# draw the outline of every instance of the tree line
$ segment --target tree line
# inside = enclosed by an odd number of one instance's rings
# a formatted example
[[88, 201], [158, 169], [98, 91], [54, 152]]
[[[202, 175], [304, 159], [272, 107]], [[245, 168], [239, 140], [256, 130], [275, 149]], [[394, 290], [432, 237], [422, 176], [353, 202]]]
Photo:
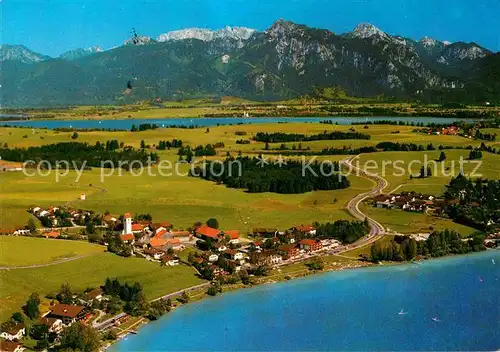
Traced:
[[370, 135], [357, 132], [353, 131], [347, 132], [337, 131], [333, 131], [329, 132], [325, 131], [323, 133], [310, 135], [307, 136], [303, 134], [289, 133], [277, 132], [269, 133], [263, 132], [259, 132], [255, 135], [254, 140], [261, 142], [272, 143], [295, 142], [307, 141], [328, 140], [362, 139], [367, 140], [371, 139]]
[[418, 241], [408, 236], [397, 236], [388, 243], [377, 242], [371, 246], [371, 260], [375, 262], [382, 261], [409, 261], [414, 259], [418, 256], [431, 257], [438, 257], [453, 254], [462, 254], [485, 250], [485, 247], [483, 243], [484, 237], [480, 235], [476, 235], [468, 240], [463, 241], [460, 235], [455, 231], [446, 229], [442, 231], [436, 231], [430, 234], [428, 238], [424, 241]]
[[[150, 158], [152, 162], [156, 162], [160, 159], [156, 153], [149, 153], [143, 150], [137, 150], [132, 147], [128, 146], [119, 151], [116, 149], [119, 144], [117, 140], [108, 141], [104, 144], [97, 142], [93, 145], [87, 143], [73, 142], [62, 142], [54, 144], [24, 148], [0, 148], [0, 157], [4, 160], [19, 162], [24, 162], [32, 159], [35, 163], [46, 161], [52, 167], [56, 167], [56, 162], [67, 161], [70, 168], [86, 166], [87, 167], [116, 167], [120, 165], [125, 169], [133, 167], [132, 161], [139, 161], [146, 164]], [[115, 165], [109, 165], [109, 162], [103, 163], [109, 161]]]

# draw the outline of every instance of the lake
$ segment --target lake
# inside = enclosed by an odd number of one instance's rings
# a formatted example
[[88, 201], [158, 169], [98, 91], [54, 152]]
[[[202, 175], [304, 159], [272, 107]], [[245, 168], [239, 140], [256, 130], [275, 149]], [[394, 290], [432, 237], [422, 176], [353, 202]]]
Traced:
[[370, 121], [384, 120], [391, 121], [400, 121], [426, 124], [431, 123], [449, 124], [455, 121], [473, 121], [450, 118], [428, 117], [414, 117], [410, 118], [394, 117], [329, 117], [313, 118], [290, 117], [285, 118], [271, 117], [257, 117], [255, 118], [171, 118], [147, 119], [128, 119], [106, 120], [84, 120], [80, 119], [70, 120], [37, 120], [7, 121], [2, 123], [2, 125], [52, 129], [59, 128], [66, 128], [89, 129], [93, 128], [106, 129], [124, 129], [129, 130], [133, 125], [146, 124], [144, 123], [156, 124], [162, 127], [167, 127], [172, 125], [183, 126], [188, 126], [193, 125], [201, 127], [208, 127], [220, 125], [226, 125], [272, 123], [307, 122], [314, 123], [325, 120], [331, 120], [340, 125], [347, 125], [354, 122], [359, 123]]
[[281, 283], [266, 285], [232, 292], [186, 305], [175, 310], [157, 321], [142, 327], [137, 335], [131, 335], [111, 347], [111, 351], [193, 351], [197, 350], [216, 351], [325, 351], [340, 350], [347, 351], [386, 350], [406, 351], [411, 350], [499, 350], [500, 343], [500, 250], [426, 261], [419, 265], [382, 266], [327, 273]]

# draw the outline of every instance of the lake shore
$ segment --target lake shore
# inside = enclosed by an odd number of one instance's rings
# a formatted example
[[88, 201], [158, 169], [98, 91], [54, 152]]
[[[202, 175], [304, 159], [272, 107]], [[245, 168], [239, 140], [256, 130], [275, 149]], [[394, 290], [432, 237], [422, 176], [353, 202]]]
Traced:
[[[343, 277], [357, 277], [360, 275], [367, 278], [387, 272], [396, 278], [408, 275], [408, 271], [412, 272], [418, 269], [423, 268], [431, 273], [435, 271], [445, 271], [444, 275], [453, 274], [449, 270], [449, 266], [466, 262], [470, 264], [474, 262], [481, 261], [483, 257], [488, 259], [493, 256], [500, 255], [499, 250], [489, 250], [484, 252], [438, 258], [431, 260], [424, 260], [422, 266], [406, 262], [404, 263], [393, 263], [381, 265], [363, 265], [364, 269], [370, 269], [369, 271], [347, 270], [350, 269], [360, 269], [360, 266], [340, 266], [335, 270], [326, 270], [319, 272], [313, 274], [323, 274], [327, 275], [335, 271], [339, 272], [346, 271], [342, 276], [332, 275], [334, 276], [314, 275], [306, 280], [314, 280], [310, 282], [313, 285], [324, 280], [334, 280], [335, 282], [339, 280], [348, 286], [350, 281], [345, 281]], [[243, 295], [246, 297], [257, 292], [261, 294], [267, 295], [265, 292], [283, 291], [286, 287], [271, 285], [272, 289], [267, 289], [263, 291], [259, 287], [266, 283], [277, 283], [284, 280], [267, 280], [259, 285], [250, 286], [247, 294]], [[153, 329], [157, 334], [164, 329], [159, 330], [157, 329], [164, 323], [153, 322], [158, 326], [149, 328], [150, 323], [141, 325], [141, 330], [147, 326], [148, 331], [138, 331], [138, 335], [145, 334], [150, 334]], [[292, 287], [288, 286], [286, 291], [295, 287], [302, 287], [303, 290], [309, 281], [294, 280], [297, 284]], [[194, 307], [188, 311], [190, 318], [199, 314], [210, 314], [204, 311], [202, 312]], [[197, 303], [197, 308], [199, 304], [205, 305], [216, 304], [221, 304], [220, 298], [215, 301], [206, 301]], [[232, 294], [224, 299], [225, 301], [232, 300], [240, 296]], [[364, 281], [354, 280], [351, 284], [358, 285]], [[470, 270], [469, 266], [461, 266], [459, 270]], [[223, 291], [226, 292], [234, 291], [238, 288], [236, 288]], [[113, 346], [113, 351], [115, 344], [106, 346], [106, 348]], [[196, 301], [200, 301], [205, 297], [200, 297]], [[180, 313], [176, 313], [176, 320]], [[168, 313], [165, 317], [174, 312]], [[125, 338], [127, 337], [122, 337], [119, 341]], [[170, 320], [170, 323], [176, 323]], [[399, 299], [395, 296], [394, 299]], [[374, 269], [381, 269], [381, 271]], [[473, 260], [473, 262], [468, 261]]]
[[[500, 253], [500, 250], [492, 249], [481, 252], [469, 253], [461, 255], [452, 255], [436, 258], [423, 259], [413, 262], [384, 262], [377, 264], [370, 262], [353, 259], [346, 261], [326, 261], [324, 270], [313, 270], [305, 269], [288, 272], [284, 272], [262, 277], [259, 277], [258, 281], [251, 285], [236, 284], [223, 286], [221, 295], [227, 293], [243, 290], [256, 288], [262, 286], [281, 283], [323, 274], [346, 271], [354, 271], [355, 269], [370, 268], [386, 268], [419, 265], [423, 263], [434, 262], [445, 260], [464, 258], [483, 255], [486, 253]], [[126, 338], [131, 334], [140, 334], [139, 329], [157, 321], [142, 319], [142, 322], [132, 331], [127, 331], [123, 334], [119, 334], [118, 339], [103, 346], [102, 351], [107, 350], [118, 342]], [[176, 305], [171, 312], [165, 314], [162, 318], [167, 316], [177, 309], [213, 296], [208, 295], [205, 291], [201, 291], [193, 296], [190, 302]]]

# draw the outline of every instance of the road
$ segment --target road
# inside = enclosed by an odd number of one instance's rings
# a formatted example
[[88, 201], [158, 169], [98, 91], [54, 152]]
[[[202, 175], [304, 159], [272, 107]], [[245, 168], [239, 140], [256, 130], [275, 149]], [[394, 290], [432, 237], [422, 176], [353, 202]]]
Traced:
[[[184, 289], [164, 295], [151, 301], [152, 302], [162, 299], [166, 300], [175, 296], [180, 295], [185, 292], [188, 292], [202, 288], [208, 287], [212, 284], [209, 282], [204, 283]], [[93, 324], [93, 327], [97, 330], [102, 330], [107, 328], [114, 324], [118, 320], [126, 316], [126, 313], [121, 313], [102, 322], [97, 324]]]
[[359, 194], [350, 200], [347, 205], [347, 209], [356, 219], [363, 220], [367, 219], [370, 225], [370, 233], [349, 246], [351, 250], [354, 247], [359, 247], [373, 242], [382, 237], [385, 233], [385, 227], [378, 222], [360, 211], [359, 206], [361, 202], [368, 198], [373, 197], [379, 194], [388, 186], [388, 182], [383, 177], [366, 171], [354, 165], [352, 161], [360, 156], [358, 155], [342, 160], [340, 163], [348, 168], [352, 173], [369, 179], [374, 181], [376, 185], [373, 189], [367, 192]]

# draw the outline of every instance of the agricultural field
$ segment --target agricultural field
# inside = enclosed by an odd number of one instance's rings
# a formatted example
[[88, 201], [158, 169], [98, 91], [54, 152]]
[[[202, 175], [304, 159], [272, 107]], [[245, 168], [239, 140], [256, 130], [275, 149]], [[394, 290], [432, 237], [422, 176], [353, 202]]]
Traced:
[[153, 263], [140, 258], [123, 258], [110, 253], [104, 253], [60, 264], [38, 268], [2, 270], [0, 272], [0, 280], [2, 288], [0, 292], [0, 320], [3, 321], [15, 311], [19, 311], [31, 292], [38, 292], [42, 297], [50, 293], [57, 292], [63, 283], [69, 283], [73, 291], [82, 291], [87, 288], [102, 285], [107, 277], [117, 278], [124, 282], [138, 282], [142, 285], [147, 298], [151, 299], [192, 286], [202, 283], [204, 281], [197, 277], [195, 271], [190, 267], [183, 265], [172, 267], [164, 267], [157, 263]]
[[[0, 229], [26, 225], [29, 215], [25, 210], [32, 205], [46, 206], [64, 204], [101, 212], [110, 211], [114, 216], [126, 212], [139, 213], [151, 213], [156, 221], [171, 221], [178, 229], [190, 227], [195, 222], [217, 217], [224, 229], [238, 229], [244, 233], [255, 227], [276, 227], [281, 229], [314, 221], [333, 221], [339, 219], [353, 219], [345, 210], [345, 205], [352, 197], [373, 187], [372, 181], [356, 175], [350, 175], [351, 187], [343, 190], [312, 192], [300, 194], [249, 193], [192, 177], [179, 175], [166, 177], [142, 175], [135, 177], [125, 171], [121, 177], [116, 173], [101, 179], [101, 170], [84, 171], [79, 180], [74, 171], [65, 176], [59, 174], [59, 181], [55, 183], [57, 174], [53, 172], [46, 176], [27, 177], [18, 172], [2, 173], [0, 200], [2, 207], [0, 214]], [[309, 148], [311, 153], [330, 147], [340, 148], [344, 146], [352, 148], [373, 145], [385, 141], [452, 146], [479, 146], [481, 142], [457, 136], [445, 136], [429, 135], [413, 132], [414, 127], [387, 125], [352, 126], [311, 123], [270, 123], [266, 124], [238, 125], [191, 129], [162, 128], [140, 132], [80, 132], [76, 141], [93, 143], [114, 139], [137, 148], [143, 139], [155, 152], [154, 146], [161, 140], [181, 139], [185, 145], [195, 146], [222, 142], [225, 146], [217, 149], [218, 156], [210, 158], [224, 158], [228, 153], [234, 156], [240, 152], [245, 155], [269, 154], [270, 162], [280, 150], [265, 150], [265, 143], [253, 141], [244, 145], [235, 143], [240, 139], [250, 139], [258, 132], [274, 132], [316, 134], [325, 131], [347, 131], [351, 128], [371, 136], [371, 140], [344, 140], [301, 142], [303, 148]], [[14, 128], [0, 128], [0, 139], [12, 147], [22, 147], [71, 141], [72, 132], [62, 132], [40, 129]], [[390, 184], [383, 192], [413, 190], [440, 195], [450, 178], [439, 171], [426, 179], [410, 179], [408, 172], [401, 176], [394, 175], [394, 166], [388, 166], [384, 176]], [[363, 154], [358, 158], [361, 166], [370, 159], [378, 165], [368, 171], [379, 172], [383, 161], [403, 160], [406, 164], [411, 160], [438, 159], [440, 150], [421, 152], [386, 152]], [[482, 164], [478, 171], [485, 177], [498, 177], [500, 169], [500, 156], [483, 152]], [[458, 161], [460, 157], [468, 158], [468, 150], [445, 150], [447, 158], [443, 165], [448, 174], [452, 168], [458, 175]], [[175, 163], [178, 158], [176, 149], [157, 152], [162, 159]], [[347, 157], [342, 155], [318, 156], [317, 160], [339, 161]], [[409, 228], [406, 219], [399, 224], [388, 223], [393, 229]], [[188, 165], [181, 165], [179, 170], [185, 174], [188, 170]], [[77, 200], [81, 193], [87, 194], [87, 201]], [[374, 213], [374, 217], [386, 222], [382, 214]], [[268, 146], [272, 149], [281, 147], [279, 142]], [[417, 165], [411, 170], [416, 174], [421, 166]], [[465, 171], [471, 171], [472, 165], [465, 165]], [[301, 159], [301, 156], [290, 156], [286, 158]], [[284, 143], [289, 148], [297, 143]], [[496, 142], [485, 143], [494, 146]]]
[[26, 237], [0, 236], [0, 267], [11, 267], [47, 264], [52, 262], [70, 258], [89, 256], [104, 252], [105, 248], [102, 246], [92, 244], [85, 242], [65, 240], [56, 240], [40, 238]]

